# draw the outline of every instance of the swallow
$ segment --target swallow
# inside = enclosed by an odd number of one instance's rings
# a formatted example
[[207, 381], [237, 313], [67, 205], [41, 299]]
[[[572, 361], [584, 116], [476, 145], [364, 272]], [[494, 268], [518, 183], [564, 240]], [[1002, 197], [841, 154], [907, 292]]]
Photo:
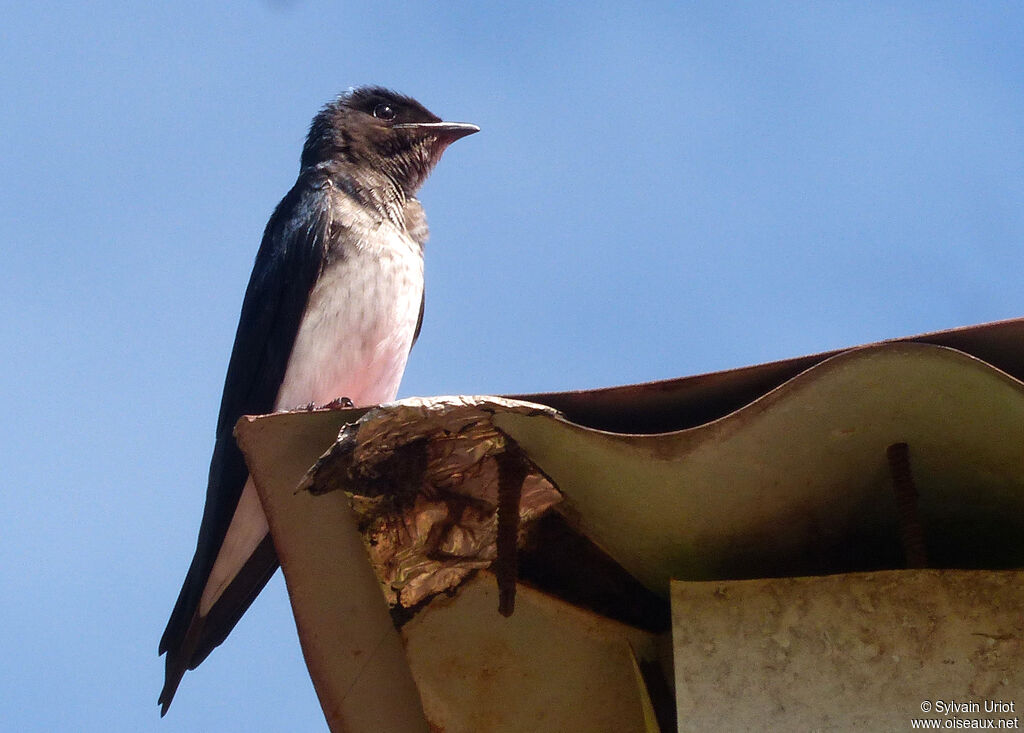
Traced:
[[302, 151], [297, 181], [276, 207], [266, 226], [245, 295], [225, 381], [210, 466], [205, 506], [195, 553], [158, 648], [166, 656], [165, 683], [160, 695], [161, 715], [165, 715], [186, 670], [195, 669], [228, 635], [279, 566], [265, 516], [232, 429], [240, 417], [347, 399], [357, 406], [377, 405], [395, 399], [411, 348], [419, 335], [424, 309], [423, 251], [429, 233], [424, 212], [415, 195], [450, 143], [480, 130], [476, 125], [443, 121], [414, 99], [380, 87], [359, 87], [339, 96], [315, 115]]

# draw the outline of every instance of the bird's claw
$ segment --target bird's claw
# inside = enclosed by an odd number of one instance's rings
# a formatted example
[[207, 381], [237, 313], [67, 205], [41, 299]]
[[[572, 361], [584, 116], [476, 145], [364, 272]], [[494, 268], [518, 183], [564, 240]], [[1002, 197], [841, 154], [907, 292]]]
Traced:
[[349, 409], [354, 407], [353, 401], [347, 397], [340, 397], [335, 399], [325, 405], [325, 409]]
[[322, 409], [328, 410], [349, 409], [354, 407], [353, 401], [347, 397], [339, 397], [323, 405], [318, 405], [314, 402], [310, 402], [297, 409], [309, 412]]

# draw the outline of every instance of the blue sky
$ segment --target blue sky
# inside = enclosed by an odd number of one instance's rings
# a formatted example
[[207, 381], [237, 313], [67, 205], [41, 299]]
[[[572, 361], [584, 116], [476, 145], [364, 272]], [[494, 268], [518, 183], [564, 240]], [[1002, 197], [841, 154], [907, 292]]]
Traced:
[[503, 393], [593, 387], [700, 373], [903, 335], [1024, 315], [1024, 12], [1017, 3], [763, 3], [565, 4], [256, 2], [131, 4], [5, 3], [0, 38], [0, 203], [3, 256], [0, 268], [0, 450], [6, 486], [0, 497], [2, 717], [11, 730], [321, 730], [323, 721], [302, 662], [281, 578], [277, 576], [224, 645], [184, 681], [166, 720], [155, 705], [163, 673], [156, 646], [194, 548], [223, 376], [251, 263], [269, 213], [294, 180], [306, 126], [321, 104], [351, 85], [377, 82], [410, 94], [447, 119], [476, 122], [483, 132], [454, 145], [421, 193], [433, 231], [427, 254], [427, 314], [400, 394]]

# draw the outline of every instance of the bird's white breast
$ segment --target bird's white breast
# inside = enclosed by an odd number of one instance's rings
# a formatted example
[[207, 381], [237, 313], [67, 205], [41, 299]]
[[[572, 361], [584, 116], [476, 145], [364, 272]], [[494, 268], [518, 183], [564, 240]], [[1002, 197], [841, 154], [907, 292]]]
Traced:
[[355, 225], [350, 229], [359, 241], [328, 264], [311, 291], [274, 409], [290, 409], [310, 403], [324, 404], [341, 397], [348, 397], [358, 406], [378, 404], [395, 398], [413, 340], [423, 293], [423, 261], [421, 248], [404, 232], [389, 222], [381, 224]]

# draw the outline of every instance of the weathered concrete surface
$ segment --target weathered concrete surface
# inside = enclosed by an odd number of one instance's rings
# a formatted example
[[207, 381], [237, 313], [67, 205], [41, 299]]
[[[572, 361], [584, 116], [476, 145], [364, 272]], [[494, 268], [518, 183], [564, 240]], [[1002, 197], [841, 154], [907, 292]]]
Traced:
[[[970, 727], [970, 719], [1006, 719], [1011, 727], [1019, 727], [1024, 703], [1024, 572], [911, 570], [831, 576], [740, 581], [676, 582], [672, 585], [673, 635], [679, 730], [838, 730], [911, 731], [913, 719], [938, 718], [940, 730]], [[950, 703], [965, 706], [956, 712]], [[986, 706], [1001, 709], [986, 713]]]

